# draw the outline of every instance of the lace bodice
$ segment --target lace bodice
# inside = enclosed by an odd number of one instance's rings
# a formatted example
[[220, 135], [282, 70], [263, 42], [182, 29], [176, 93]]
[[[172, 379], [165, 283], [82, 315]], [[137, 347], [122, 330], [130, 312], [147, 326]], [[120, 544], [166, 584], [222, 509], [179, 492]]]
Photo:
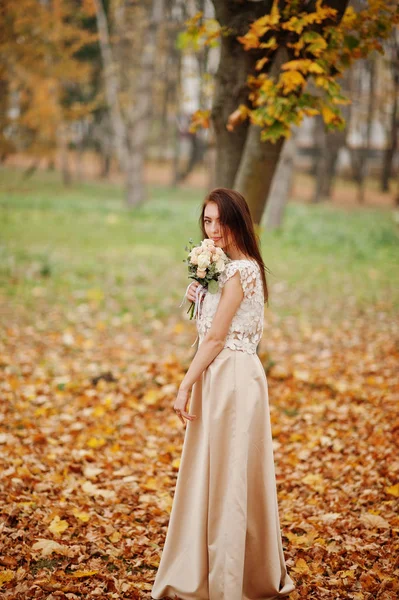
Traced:
[[219, 290], [215, 295], [207, 291], [201, 306], [200, 315], [196, 321], [200, 345], [210, 328], [220, 300], [221, 292], [227, 280], [239, 270], [244, 297], [233, 318], [226, 338], [224, 347], [245, 352], [252, 354], [256, 353], [257, 347], [262, 336], [264, 319], [264, 303], [262, 279], [259, 266], [256, 261], [248, 259], [232, 260], [226, 264], [225, 270], [219, 275]]

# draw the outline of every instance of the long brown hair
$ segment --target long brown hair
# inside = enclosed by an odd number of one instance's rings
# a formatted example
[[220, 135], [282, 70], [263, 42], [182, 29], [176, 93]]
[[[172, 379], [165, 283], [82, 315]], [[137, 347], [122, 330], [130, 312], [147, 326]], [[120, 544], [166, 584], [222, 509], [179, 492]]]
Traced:
[[206, 206], [210, 202], [215, 202], [218, 207], [221, 228], [224, 234], [227, 227], [230, 230], [237, 246], [245, 255], [253, 259], [258, 263], [263, 282], [264, 302], [268, 303], [269, 296], [265, 270], [270, 271], [265, 265], [262, 258], [260, 250], [260, 241], [259, 236], [255, 233], [254, 226], [248, 205], [244, 197], [238, 192], [234, 190], [226, 188], [214, 188], [205, 198], [203, 202], [199, 223], [204, 238], [208, 237], [205, 231], [204, 216]]

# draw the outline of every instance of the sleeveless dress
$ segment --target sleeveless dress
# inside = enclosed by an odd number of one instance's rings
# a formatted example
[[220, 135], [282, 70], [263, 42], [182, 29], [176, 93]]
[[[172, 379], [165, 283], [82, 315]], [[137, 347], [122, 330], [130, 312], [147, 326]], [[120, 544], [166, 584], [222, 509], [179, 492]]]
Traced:
[[189, 413], [197, 415], [197, 419], [186, 423], [181, 459], [167, 533], [151, 595], [155, 599], [178, 597], [183, 600], [269, 600], [285, 596], [294, 590], [295, 586], [286, 569], [281, 538], [266, 374], [256, 351], [263, 332], [264, 312], [263, 286], [259, 267], [255, 260], [230, 260], [219, 277], [219, 291], [215, 294], [206, 292], [197, 322], [200, 346], [211, 325], [226, 281], [239, 270], [244, 297], [234, 316], [223, 348], [193, 385]]

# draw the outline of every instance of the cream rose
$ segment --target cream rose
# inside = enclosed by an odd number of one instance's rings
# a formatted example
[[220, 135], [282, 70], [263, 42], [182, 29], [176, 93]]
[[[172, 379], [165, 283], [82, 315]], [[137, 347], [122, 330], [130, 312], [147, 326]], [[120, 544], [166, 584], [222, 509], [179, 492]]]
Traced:
[[198, 268], [196, 272], [196, 276], [200, 278], [204, 278], [206, 275], [206, 270], [203, 270]]
[[210, 265], [211, 259], [210, 253], [204, 252], [199, 255], [197, 264], [199, 269], [203, 270], [205, 269]]
[[217, 260], [216, 263], [215, 262], [217, 272], [221, 273], [222, 272], [225, 270], [225, 262], [221, 259], [219, 260]]

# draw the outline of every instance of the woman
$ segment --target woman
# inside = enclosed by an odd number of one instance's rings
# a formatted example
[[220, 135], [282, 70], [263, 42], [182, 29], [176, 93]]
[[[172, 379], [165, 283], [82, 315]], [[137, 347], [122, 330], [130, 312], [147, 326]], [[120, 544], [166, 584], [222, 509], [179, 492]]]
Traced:
[[[203, 236], [214, 240], [215, 245], [221, 247], [230, 259], [219, 278], [219, 290], [216, 294], [206, 293], [197, 320], [199, 343], [197, 352], [180, 386], [174, 406], [175, 411], [183, 423], [187, 420], [181, 460], [165, 543], [152, 591], [152, 599], [171, 598], [185, 600], [268, 600], [288, 595], [296, 587], [287, 573], [281, 539], [266, 375], [256, 351], [263, 332], [264, 304], [268, 299], [265, 269], [247, 203], [240, 193], [229, 189], [217, 188], [204, 199], [200, 221]], [[193, 282], [186, 295], [194, 301], [198, 282]], [[190, 414], [187, 406], [191, 395]]]

